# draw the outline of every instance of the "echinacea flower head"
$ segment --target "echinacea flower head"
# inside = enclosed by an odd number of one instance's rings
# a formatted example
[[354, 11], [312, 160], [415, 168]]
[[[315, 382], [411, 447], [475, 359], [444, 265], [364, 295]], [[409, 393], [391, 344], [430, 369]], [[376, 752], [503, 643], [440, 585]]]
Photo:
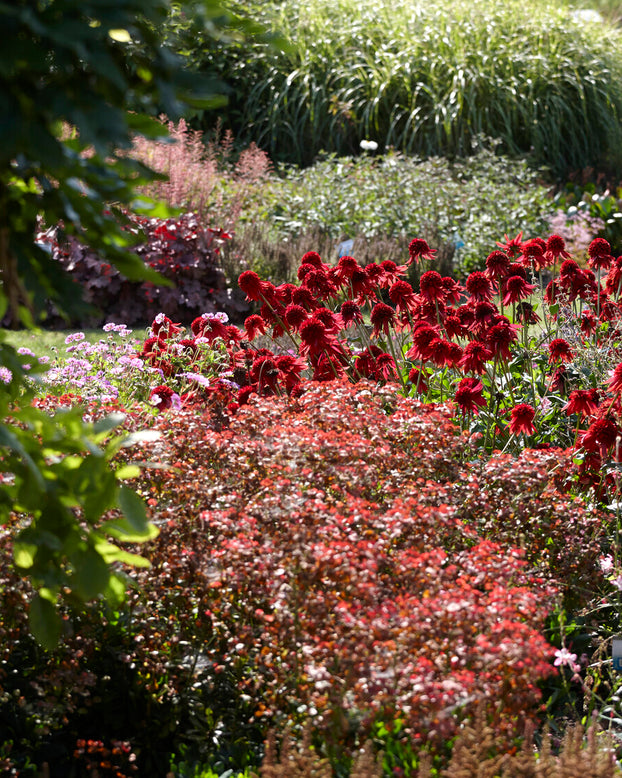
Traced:
[[470, 413], [479, 414], [480, 408], [486, 406], [486, 401], [483, 397], [483, 386], [482, 382], [475, 378], [469, 377], [462, 379], [457, 388], [455, 396], [455, 401], [460, 407], [463, 414]]
[[345, 327], [363, 322], [363, 315], [359, 306], [354, 301], [344, 301], [340, 308], [340, 314]]
[[259, 334], [266, 335], [266, 326], [261, 316], [253, 314], [247, 317], [244, 324], [248, 339], [252, 341]]
[[506, 234], [504, 234], [504, 242], [497, 242], [497, 244], [509, 257], [515, 257], [522, 253], [522, 237], [523, 233], [519, 232], [515, 238], [511, 238]]
[[422, 259], [433, 260], [436, 250], [430, 248], [426, 240], [418, 238], [414, 238], [409, 244], [408, 250], [409, 252], [409, 260], [407, 263], [417, 262]]
[[546, 252], [554, 261], [560, 258], [565, 259], [569, 259], [572, 255], [566, 251], [564, 239], [560, 236], [555, 234], [549, 237], [546, 242]]
[[239, 276], [238, 283], [239, 287], [246, 295], [248, 301], [261, 301], [263, 297], [264, 282], [262, 282], [258, 274], [253, 271], [245, 271]]
[[535, 416], [535, 410], [530, 404], [522, 403], [517, 405], [511, 410], [509, 427], [511, 434], [516, 435], [523, 434], [530, 435], [537, 431], [533, 423]]
[[616, 367], [613, 371], [610, 379], [608, 383], [608, 388], [611, 393], [617, 394], [622, 391], [622, 362], [616, 366]]
[[535, 290], [536, 286], [528, 283], [522, 276], [511, 276], [505, 280], [505, 294], [503, 300], [503, 304], [507, 306], [508, 305], [514, 304], [525, 298], [529, 297]]
[[394, 309], [384, 303], [377, 303], [370, 312], [370, 321], [373, 326], [373, 336], [377, 337], [381, 332], [388, 336], [389, 332], [389, 328], [395, 324], [395, 313]]
[[413, 368], [409, 371], [408, 380], [413, 386], [418, 394], [425, 394], [428, 390], [428, 385], [427, 380], [429, 376], [426, 372], [417, 368]]
[[572, 362], [574, 356], [571, 348], [567, 341], [562, 338], [557, 338], [550, 341], [548, 346], [549, 354], [549, 364], [553, 364], [557, 362]]
[[319, 254], [315, 251], [310, 251], [305, 253], [301, 259], [301, 265], [311, 265], [316, 268], [323, 270], [325, 266]]
[[477, 341], [472, 341], [466, 345], [463, 354], [458, 366], [465, 372], [473, 372], [481, 375], [485, 370], [486, 362], [491, 359], [493, 355], [491, 350], [484, 343]]
[[509, 321], [503, 317], [501, 321], [496, 324], [489, 329], [486, 335], [486, 342], [495, 357], [503, 359], [511, 359], [510, 347], [518, 338], [518, 327], [509, 323]]
[[508, 273], [510, 265], [510, 260], [505, 252], [498, 250], [493, 252], [486, 258], [486, 272], [489, 278], [494, 279], [498, 279], [506, 277]]
[[570, 394], [567, 402], [563, 409], [567, 415], [577, 414], [583, 417], [591, 416], [597, 411], [599, 403], [599, 397], [596, 389], [588, 390], [573, 390]]
[[493, 287], [489, 278], [486, 274], [480, 271], [474, 271], [466, 278], [466, 289], [473, 301], [486, 301], [491, 300], [494, 292]]
[[435, 271], [428, 271], [423, 273], [420, 279], [420, 290], [421, 294], [426, 300], [433, 301], [443, 301], [446, 295], [446, 292], [441, 275]]
[[590, 244], [588, 248], [588, 256], [592, 259], [599, 257], [607, 257], [611, 255], [611, 247], [608, 241], [597, 236]]
[[598, 452], [603, 455], [614, 446], [621, 431], [616, 423], [610, 418], [604, 417], [594, 421], [581, 437], [581, 445], [589, 452]]
[[301, 306], [293, 303], [288, 305], [285, 311], [284, 317], [286, 322], [292, 329], [297, 330], [308, 317], [309, 315], [307, 311]]

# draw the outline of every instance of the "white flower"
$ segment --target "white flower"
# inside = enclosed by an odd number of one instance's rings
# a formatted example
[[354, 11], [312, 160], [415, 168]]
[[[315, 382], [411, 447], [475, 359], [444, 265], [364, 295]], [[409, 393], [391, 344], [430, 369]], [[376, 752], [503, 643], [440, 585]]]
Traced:
[[376, 151], [378, 148], [378, 143], [372, 140], [360, 140], [360, 147], [365, 151]]
[[608, 555], [600, 558], [599, 560], [599, 564], [602, 572], [605, 574], [612, 572], [614, 564], [612, 556], [609, 553]]
[[559, 666], [567, 665], [573, 667], [576, 665], [577, 654], [571, 653], [566, 647], [560, 649], [555, 652], [555, 656], [554, 665]]

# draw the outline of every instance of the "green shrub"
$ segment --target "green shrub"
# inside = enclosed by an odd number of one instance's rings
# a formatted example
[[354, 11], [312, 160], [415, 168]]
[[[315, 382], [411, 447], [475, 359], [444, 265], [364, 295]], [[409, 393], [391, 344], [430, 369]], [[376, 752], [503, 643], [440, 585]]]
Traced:
[[235, 132], [243, 140], [254, 140], [275, 159], [310, 164], [321, 149], [341, 155], [354, 153], [363, 138], [375, 139], [383, 148], [393, 146], [405, 152], [426, 155], [469, 154], [480, 132], [501, 139], [508, 153], [532, 151], [559, 174], [588, 165], [619, 162], [622, 134], [619, 119], [622, 107], [622, 64], [620, 60], [619, 33], [613, 26], [581, 22], [559, 3], [454, 0], [444, 6], [387, 0], [368, 6], [348, 0], [328, 3], [324, 0], [273, 2], [254, 7], [248, 0], [238, 0], [232, 6], [283, 32], [291, 44], [277, 55], [263, 44], [215, 44], [202, 49], [196, 42], [193, 59], [217, 68], [234, 88], [228, 115]]
[[[305, 169], [289, 168], [282, 180], [273, 178], [263, 184], [263, 202], [250, 207], [241, 220], [229, 254], [238, 252], [247, 267], [258, 267], [274, 280], [295, 274], [301, 255], [310, 249], [323, 250], [325, 260], [337, 259], [337, 244], [347, 239], [354, 239], [354, 245], [346, 252], [365, 262], [388, 259], [402, 263], [408, 256], [408, 244], [414, 235], [425, 237], [431, 245], [441, 249], [444, 271], [461, 273], [481, 267], [495, 242], [504, 232], [513, 233], [521, 229], [526, 236], [538, 234], [546, 229], [546, 215], [551, 211], [547, 190], [537, 173], [524, 161], [498, 156], [489, 148], [472, 157], [452, 163], [445, 158], [417, 159], [395, 152], [379, 157], [329, 158]], [[282, 260], [291, 254], [289, 263]], [[272, 244], [278, 251], [269, 251]]]

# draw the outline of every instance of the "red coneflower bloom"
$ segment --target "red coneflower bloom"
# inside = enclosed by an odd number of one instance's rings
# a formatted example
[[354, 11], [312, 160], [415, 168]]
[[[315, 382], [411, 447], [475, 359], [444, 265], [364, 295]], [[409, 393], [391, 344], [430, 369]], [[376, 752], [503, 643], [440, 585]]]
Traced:
[[530, 296], [535, 291], [536, 286], [528, 283], [525, 279], [520, 276], [511, 276], [505, 282], [505, 294], [503, 300], [504, 305], [510, 305], [519, 302], [520, 300]]
[[334, 335], [341, 329], [341, 322], [332, 311], [324, 307], [320, 307], [312, 314], [325, 325], [327, 334]]
[[418, 394], [425, 394], [428, 390], [427, 378], [429, 377], [426, 372], [417, 368], [413, 368], [409, 371], [408, 380], [414, 387]]
[[277, 367], [273, 357], [265, 356], [261, 356], [254, 360], [251, 367], [250, 374], [251, 381], [258, 386], [260, 390], [270, 389], [272, 392], [276, 387], [279, 375]]
[[315, 297], [321, 300], [327, 299], [335, 296], [338, 292], [337, 288], [330, 278], [327, 272], [316, 269], [312, 266], [311, 270], [305, 274], [302, 283], [304, 287], [310, 290]]
[[463, 354], [463, 349], [459, 344], [449, 341], [447, 361], [447, 364], [451, 366], [457, 366], [462, 358]]
[[378, 337], [381, 332], [388, 336], [390, 327], [395, 326], [395, 312], [393, 308], [383, 303], [377, 303], [371, 311], [370, 317], [370, 321], [373, 326], [373, 336]]
[[331, 272], [331, 279], [341, 285], [348, 282], [355, 271], [362, 269], [355, 258], [347, 255], [339, 258], [337, 265]]
[[301, 356], [314, 355], [322, 353], [325, 349], [332, 350], [338, 345], [334, 337], [327, 334], [325, 325], [313, 315], [300, 325], [300, 334], [302, 341], [300, 347], [300, 352]]
[[622, 362], [613, 370], [611, 377], [608, 382], [608, 389], [611, 393], [616, 394], [622, 391]]
[[436, 249], [431, 249], [426, 241], [423, 239], [414, 238], [410, 243], [408, 248], [409, 252], [409, 260], [406, 264], [410, 264], [414, 261], [415, 263], [421, 259], [433, 260]]
[[533, 423], [535, 416], [535, 410], [530, 404], [522, 403], [517, 405], [512, 409], [509, 428], [512, 435], [518, 435], [522, 433], [526, 435], [530, 435], [534, 433], [536, 429]]
[[545, 298], [548, 305], [554, 305], [558, 300], [560, 296], [561, 288], [559, 283], [557, 279], [552, 279], [547, 285], [545, 292]]
[[414, 328], [412, 335], [412, 347], [407, 351], [405, 357], [413, 361], [418, 360], [427, 361], [430, 357], [430, 344], [434, 339], [438, 338], [438, 330], [427, 324], [420, 324]]
[[266, 326], [261, 316], [253, 314], [246, 318], [245, 323], [245, 328], [248, 339], [252, 341], [259, 334], [266, 335]]
[[293, 389], [301, 383], [301, 375], [306, 367], [305, 362], [301, 359], [293, 355], [287, 354], [276, 357], [275, 362], [285, 386], [286, 391], [289, 395]]
[[444, 301], [446, 294], [446, 292], [441, 275], [435, 271], [428, 271], [423, 273], [420, 279], [420, 290], [421, 294], [426, 300], [433, 301]]
[[542, 320], [540, 317], [535, 311], [533, 305], [527, 301], [523, 301], [518, 303], [516, 310], [516, 316], [518, 321], [527, 324], [535, 324]]
[[366, 275], [369, 283], [373, 284], [374, 288], [391, 285], [386, 283], [386, 276], [382, 267], [374, 262], [370, 262], [364, 269]]
[[443, 322], [446, 314], [446, 306], [444, 300], [436, 300], [426, 299], [420, 295], [418, 295], [419, 301], [419, 309], [416, 318], [423, 322], [433, 325]]
[[526, 267], [530, 267], [537, 272], [548, 264], [545, 254], [545, 244], [537, 239], [533, 239], [522, 245], [522, 251], [518, 261]]
[[325, 272], [329, 269], [322, 260], [320, 256], [316, 251], [310, 251], [305, 253], [301, 259], [301, 265], [310, 265]]
[[300, 305], [308, 311], [312, 311], [321, 305], [320, 304], [308, 288], [302, 287], [298, 287], [293, 292], [291, 301], [293, 304]]
[[581, 332], [587, 337], [591, 337], [596, 331], [598, 327], [598, 322], [595, 313], [590, 310], [585, 310], [581, 312], [580, 325]]
[[357, 269], [351, 276], [349, 289], [350, 293], [357, 301], [361, 302], [367, 299], [375, 299], [375, 292], [381, 279], [380, 276], [372, 277], [368, 272], [367, 267], [378, 267], [372, 263], [372, 265]]
[[239, 276], [238, 283], [239, 287], [246, 295], [247, 301], [262, 301], [264, 294], [265, 284], [254, 271], [245, 271]]
[[481, 333], [490, 325], [493, 319], [498, 313], [497, 307], [490, 302], [482, 301], [475, 304], [473, 308], [473, 322], [470, 328], [474, 333]]
[[450, 277], [443, 277], [442, 280], [443, 286], [445, 290], [445, 296], [444, 301], [455, 304], [459, 302], [462, 297], [464, 290], [460, 283], [459, 283], [454, 279]]
[[495, 357], [503, 359], [511, 359], [510, 345], [518, 339], [517, 328], [515, 325], [511, 325], [507, 319], [491, 327], [486, 336], [486, 342]]
[[389, 289], [389, 297], [391, 301], [396, 307], [397, 312], [406, 312], [412, 315], [416, 314], [417, 304], [417, 299], [411, 285], [407, 282], [403, 280], [397, 280]]
[[567, 415], [576, 414], [580, 415], [584, 417], [593, 415], [598, 410], [599, 400], [597, 389], [591, 389], [589, 390], [575, 390], [571, 392], [567, 403], [563, 409]]
[[345, 327], [363, 322], [363, 315], [358, 305], [352, 301], [344, 301], [340, 308], [340, 314]]
[[380, 284], [384, 287], [387, 287], [391, 285], [402, 278], [406, 272], [408, 266], [404, 265], [399, 266], [391, 260], [383, 260], [379, 266], [383, 273], [383, 278]]
[[180, 323], [173, 323], [171, 319], [160, 313], [155, 318], [151, 325], [151, 330], [155, 337], [164, 338], [172, 338], [177, 334], [181, 332], [183, 328], [181, 327]]
[[508, 235], [504, 233], [504, 239], [505, 243], [497, 242], [497, 245], [511, 257], [515, 257], [522, 253], [522, 237], [523, 233], [519, 232], [515, 238], [510, 239]]
[[457, 315], [453, 314], [449, 314], [444, 318], [443, 325], [449, 339], [463, 337], [467, 334], [468, 330]]
[[355, 370], [359, 375], [376, 381], [387, 380], [396, 377], [395, 368], [395, 364], [391, 356], [383, 351], [375, 345], [371, 345], [360, 353], [355, 360]]
[[580, 270], [579, 265], [575, 261], [571, 259], [566, 259], [561, 265], [559, 273], [560, 274], [560, 278], [565, 279], [570, 277], [581, 271]]
[[308, 317], [308, 313], [302, 306], [292, 303], [285, 308], [284, 316], [285, 322], [296, 332]]
[[611, 255], [611, 247], [608, 241], [602, 238], [595, 238], [590, 244], [588, 248], [588, 263], [591, 268], [595, 270], [606, 268], [608, 268], [614, 259]]
[[453, 364], [452, 343], [437, 337], [430, 341], [428, 348], [429, 356], [429, 360], [433, 362], [436, 366], [441, 367], [448, 366]]
[[472, 413], [479, 414], [480, 407], [486, 407], [486, 401], [483, 397], [483, 386], [482, 382], [475, 378], [467, 377], [462, 379], [457, 388], [455, 396], [455, 401], [460, 407], [463, 414]]
[[503, 251], [494, 251], [486, 258], [486, 272], [489, 278], [493, 280], [497, 280], [506, 277], [509, 269], [510, 263], [509, 257]]
[[478, 341], [473, 341], [465, 347], [463, 355], [458, 366], [465, 372], [473, 372], [481, 375], [485, 370], [485, 363], [493, 357], [492, 351], [484, 344]]
[[622, 288], [622, 256], [618, 256], [611, 264], [605, 281], [605, 288], [608, 294], [612, 295], [619, 295]]
[[562, 363], [554, 372], [549, 382], [549, 389], [560, 394], [566, 394], [568, 386], [568, 377], [565, 365]]
[[621, 432], [619, 428], [615, 422], [608, 418], [602, 418], [594, 421], [581, 437], [581, 445], [588, 451], [599, 452], [601, 456], [605, 456], [607, 451], [612, 448]]
[[574, 356], [572, 350], [567, 341], [561, 338], [558, 338], [551, 341], [548, 346], [549, 354], [549, 364], [553, 364], [560, 361], [564, 363], [573, 361]]
[[255, 387], [250, 386], [246, 386], [241, 388], [238, 392], [237, 398], [237, 402], [239, 406], [246, 405], [248, 402], [251, 394], [257, 394]]
[[482, 271], [474, 271], [466, 278], [466, 289], [470, 295], [473, 301], [487, 301], [491, 300], [494, 292], [490, 279]]
[[554, 263], [558, 258], [569, 259], [572, 255], [565, 250], [565, 241], [560, 235], [551, 235], [546, 242], [546, 253]]

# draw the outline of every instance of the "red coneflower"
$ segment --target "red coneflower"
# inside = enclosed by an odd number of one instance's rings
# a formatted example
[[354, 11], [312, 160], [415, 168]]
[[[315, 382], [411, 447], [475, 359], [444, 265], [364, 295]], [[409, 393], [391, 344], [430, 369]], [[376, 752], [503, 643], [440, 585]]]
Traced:
[[453, 362], [452, 343], [441, 338], [436, 337], [430, 341], [428, 348], [429, 360], [439, 367], [450, 366]]
[[551, 235], [546, 242], [546, 253], [554, 263], [558, 258], [569, 259], [572, 255], [565, 250], [565, 241], [560, 235]]
[[535, 410], [530, 404], [522, 403], [517, 405], [512, 409], [509, 428], [512, 435], [518, 435], [522, 433], [526, 435], [530, 435], [534, 433], [536, 429], [533, 423], [535, 416]]
[[580, 318], [580, 328], [582, 333], [587, 337], [591, 337], [596, 331], [598, 327], [598, 321], [594, 312], [590, 310], [582, 310]]
[[425, 394], [428, 390], [427, 378], [429, 377], [426, 372], [417, 368], [413, 368], [409, 371], [408, 380], [414, 387], [418, 394]]
[[509, 269], [510, 263], [509, 257], [503, 251], [494, 251], [486, 258], [486, 272], [489, 278], [493, 280], [497, 280], [506, 277]]
[[413, 361], [418, 360], [427, 361], [430, 357], [430, 344], [434, 339], [438, 338], [438, 330], [427, 324], [418, 324], [412, 332], [412, 347], [407, 351], [405, 357]]
[[312, 266], [311, 270], [305, 274], [302, 283], [304, 287], [310, 290], [315, 297], [321, 300], [327, 299], [335, 296], [338, 292], [337, 288], [330, 278], [327, 272], [316, 269]]
[[572, 259], [568, 259], [561, 263], [559, 274], [560, 274], [560, 278], [565, 279], [575, 275], [576, 273], [580, 271], [579, 265]]
[[357, 269], [351, 276], [349, 291], [351, 295], [359, 302], [368, 299], [376, 299], [375, 291], [381, 279], [378, 275], [369, 274], [367, 267], [378, 267], [372, 263], [372, 265]]
[[287, 354], [276, 357], [275, 362], [285, 386], [286, 391], [289, 395], [293, 389], [301, 383], [301, 375], [306, 367], [305, 362], [301, 359], [293, 355]]
[[622, 361], [613, 371], [611, 377], [608, 382], [608, 389], [611, 393], [616, 394], [622, 391]]
[[414, 315], [417, 308], [417, 299], [411, 285], [407, 282], [403, 280], [397, 280], [389, 289], [389, 297], [391, 301], [396, 307], [397, 312], [406, 312]]
[[529, 297], [535, 290], [536, 286], [528, 283], [525, 279], [520, 276], [511, 276], [505, 282], [505, 294], [503, 300], [504, 305], [510, 305], [518, 302], [522, 299]]
[[321, 305], [320, 304], [308, 288], [302, 287], [298, 287], [293, 292], [291, 301], [293, 304], [300, 305], [308, 311], [312, 311]]
[[331, 279], [341, 285], [348, 282], [355, 271], [362, 269], [355, 258], [347, 255], [339, 258], [337, 265], [331, 272]]
[[484, 344], [478, 341], [473, 341], [465, 347], [463, 355], [458, 365], [464, 372], [473, 372], [481, 375], [485, 370], [485, 363], [493, 357], [492, 351]]
[[393, 308], [383, 303], [377, 303], [371, 311], [370, 317], [370, 321], [373, 326], [373, 336], [378, 337], [381, 332], [388, 336], [390, 327], [395, 326], [395, 312]]
[[482, 271], [474, 271], [466, 278], [466, 289], [470, 295], [473, 301], [487, 301], [491, 300], [494, 292], [490, 279]]
[[455, 396], [455, 401], [460, 407], [463, 414], [472, 413], [479, 414], [480, 408], [486, 406], [486, 401], [483, 397], [483, 386], [482, 382], [475, 378], [467, 377], [462, 379], [457, 388]]
[[481, 333], [490, 325], [493, 319], [498, 313], [497, 307], [490, 302], [482, 301], [475, 304], [473, 308], [473, 322], [470, 328], [474, 333]]
[[610, 267], [611, 262], [615, 260], [611, 255], [611, 247], [608, 241], [602, 238], [595, 238], [590, 244], [588, 248], [588, 264], [592, 269], [597, 270]]
[[621, 432], [619, 428], [615, 422], [608, 418], [603, 418], [595, 420], [581, 437], [581, 445], [588, 451], [597, 452], [604, 457], [608, 450], [612, 448]]
[[324, 307], [317, 308], [313, 315], [323, 323], [326, 329], [327, 334], [334, 335], [341, 329], [341, 322], [337, 316], [330, 310]]
[[568, 374], [565, 365], [562, 363], [553, 373], [549, 382], [549, 389], [560, 394], [566, 394], [568, 387]]
[[240, 288], [246, 295], [247, 301], [261, 301], [263, 298], [263, 293], [265, 286], [265, 282], [261, 281], [257, 273], [253, 271], [245, 271], [239, 276], [238, 284]]
[[566, 363], [567, 362], [572, 362], [574, 356], [571, 348], [567, 341], [562, 338], [557, 338], [549, 342], [548, 346], [549, 354], [549, 365], [558, 362]]
[[340, 314], [345, 327], [363, 322], [363, 315], [358, 305], [352, 301], [344, 301], [340, 308]]
[[511, 359], [510, 345], [518, 339], [517, 328], [515, 325], [511, 325], [507, 319], [491, 327], [486, 336], [486, 342], [495, 357], [503, 359]]
[[567, 415], [578, 414], [584, 417], [593, 415], [597, 411], [599, 403], [599, 397], [596, 389], [588, 390], [575, 390], [570, 393], [567, 403], [563, 409]]
[[435, 271], [428, 271], [423, 273], [420, 279], [420, 290], [421, 294], [425, 299], [433, 302], [436, 301], [444, 301], [446, 294], [446, 292], [441, 275]]
[[315, 251], [310, 251], [305, 253], [301, 259], [301, 265], [310, 265], [318, 269], [325, 271], [329, 268], [323, 262], [319, 254]]
[[519, 322], [527, 324], [535, 324], [542, 320], [540, 316], [536, 313], [532, 304], [526, 301], [518, 302], [516, 309], [516, 317]]
[[523, 233], [519, 232], [515, 238], [510, 239], [508, 235], [504, 233], [504, 243], [498, 242], [497, 245], [511, 257], [516, 257], [522, 252], [522, 237]]
[[279, 375], [277, 367], [273, 357], [265, 356], [261, 356], [254, 360], [251, 367], [250, 374], [251, 381], [255, 384], [262, 390], [268, 389], [272, 391], [276, 388]]
[[424, 239], [415, 238], [410, 243], [408, 248], [409, 252], [409, 260], [406, 264], [411, 264], [413, 261], [416, 262], [422, 259], [432, 260], [436, 251], [435, 249], [431, 249], [428, 244]]
[[457, 315], [454, 314], [450, 314], [445, 317], [443, 325], [449, 339], [463, 337], [467, 334], [468, 330]]
[[530, 267], [537, 272], [548, 264], [547, 258], [545, 256], [545, 246], [544, 242], [538, 239], [533, 239], [522, 245], [522, 251], [518, 261], [526, 267]]
[[388, 287], [404, 276], [407, 270], [407, 265], [402, 265], [398, 266], [396, 263], [390, 260], [385, 260], [380, 263], [379, 267], [383, 273], [383, 278], [380, 284], [384, 287]]
[[285, 322], [296, 332], [308, 317], [307, 311], [301, 306], [294, 303], [290, 303], [285, 310], [284, 315]]
[[244, 326], [247, 334], [248, 339], [252, 341], [259, 334], [266, 335], [266, 326], [261, 316], [253, 314], [246, 318]]
[[618, 295], [622, 287], [622, 256], [618, 256], [611, 264], [605, 281], [605, 288], [607, 293], [611, 295]]
[[445, 290], [445, 296], [444, 300], [449, 303], [455, 304], [459, 302], [463, 295], [464, 290], [460, 283], [450, 277], [443, 277], [442, 280], [443, 286]]

